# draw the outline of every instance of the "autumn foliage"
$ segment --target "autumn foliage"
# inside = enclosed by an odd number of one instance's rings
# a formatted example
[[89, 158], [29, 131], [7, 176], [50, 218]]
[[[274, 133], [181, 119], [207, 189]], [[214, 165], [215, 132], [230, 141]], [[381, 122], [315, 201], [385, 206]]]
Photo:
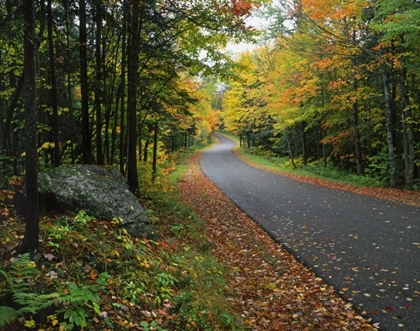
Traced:
[[411, 189], [419, 189], [420, 141], [420, 99], [417, 91], [420, 84], [419, 67], [419, 39], [413, 28], [415, 19], [420, 17], [420, 8], [417, 2], [386, 0], [379, 3], [368, 1], [321, 1], [304, 0], [300, 1], [281, 2], [281, 10], [272, 9], [271, 14], [275, 22], [268, 28], [273, 38], [253, 51], [241, 54], [237, 59], [236, 73], [231, 80], [225, 94], [224, 122], [227, 129], [236, 134], [250, 147], [271, 152], [275, 155], [291, 159], [294, 164], [311, 164], [329, 166], [361, 176], [377, 179], [379, 185]]

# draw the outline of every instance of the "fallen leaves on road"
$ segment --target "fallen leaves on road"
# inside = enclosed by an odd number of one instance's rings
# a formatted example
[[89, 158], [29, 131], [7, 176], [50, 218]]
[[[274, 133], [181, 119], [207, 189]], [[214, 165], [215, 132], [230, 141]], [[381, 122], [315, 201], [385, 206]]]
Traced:
[[214, 244], [213, 253], [220, 261], [230, 266], [231, 273], [226, 280], [235, 294], [229, 299], [236, 302], [240, 306], [242, 318], [251, 330], [259, 331], [280, 330], [375, 330], [379, 325], [373, 326], [363, 312], [357, 313], [351, 304], [340, 298], [333, 288], [296, 260], [293, 255], [285, 250], [235, 205], [202, 174], [198, 165], [199, 154], [191, 158], [191, 169], [185, 173], [183, 180], [179, 183], [181, 198], [189, 204], [202, 219], [206, 220], [209, 235]]

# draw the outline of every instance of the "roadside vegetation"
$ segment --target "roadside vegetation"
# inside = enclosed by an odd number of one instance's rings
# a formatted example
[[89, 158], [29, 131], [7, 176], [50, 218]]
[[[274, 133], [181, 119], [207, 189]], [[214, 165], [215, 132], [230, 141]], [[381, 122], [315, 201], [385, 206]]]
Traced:
[[409, 190], [389, 188], [385, 182], [374, 176], [364, 176], [358, 175], [350, 171], [343, 171], [331, 165], [325, 165], [320, 162], [314, 162], [303, 165], [301, 158], [297, 157], [294, 161], [296, 167], [294, 167], [288, 157], [281, 157], [272, 152], [254, 147], [248, 148], [241, 146], [237, 137], [231, 133], [224, 131], [222, 133], [235, 141], [236, 145], [234, 151], [238, 157], [254, 166], [279, 173], [297, 180], [308, 182], [314, 184], [332, 187], [378, 197], [385, 199], [418, 206], [420, 205], [420, 190], [413, 191]]
[[[153, 187], [145, 186], [142, 203], [159, 235], [158, 241], [134, 239], [118, 226], [119, 220], [111, 222], [93, 218], [81, 211], [76, 217], [60, 216], [42, 217], [40, 221], [40, 250], [32, 260], [27, 254], [14, 257], [13, 252], [24, 232], [24, 222], [15, 216], [14, 207], [3, 202], [11, 199], [12, 191], [2, 191], [0, 198], [2, 221], [0, 225], [0, 324], [1, 330], [145, 330], [242, 330], [241, 322], [235, 316], [235, 302], [226, 299], [229, 295], [224, 275], [229, 274], [228, 267], [217, 262], [211, 252], [212, 244], [208, 241], [204, 222], [193, 213], [191, 209], [180, 201], [175, 186], [168, 181], [176, 182], [185, 166], [181, 166], [169, 176], [160, 175]], [[174, 163], [170, 163], [173, 169], [162, 169], [164, 173], [175, 169]]]

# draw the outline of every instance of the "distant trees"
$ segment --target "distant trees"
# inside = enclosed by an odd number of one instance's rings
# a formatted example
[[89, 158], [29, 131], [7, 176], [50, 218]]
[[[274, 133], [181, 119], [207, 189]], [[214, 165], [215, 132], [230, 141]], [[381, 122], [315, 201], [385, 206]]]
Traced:
[[[248, 130], [256, 145], [300, 160], [304, 164], [317, 161], [328, 162], [346, 171], [378, 177], [392, 187], [403, 187], [410, 189], [419, 184], [420, 146], [420, 96], [417, 92], [420, 81], [418, 66], [420, 56], [419, 49], [420, 42], [415, 23], [420, 17], [420, 4], [412, 1], [318, 1], [303, 1], [281, 2], [280, 10], [271, 9], [271, 16], [275, 18], [270, 30], [277, 37], [251, 54], [244, 54], [237, 63], [240, 68], [246, 60], [253, 69], [247, 71], [249, 81], [258, 81], [258, 85], [242, 85], [244, 72], [230, 83], [230, 90], [226, 92], [224, 116], [226, 127], [241, 135], [244, 130]], [[253, 118], [270, 118], [273, 124], [264, 127], [252, 126], [240, 116], [241, 110], [256, 99], [260, 102], [252, 110]], [[262, 135], [268, 135], [271, 145], [257, 139]], [[251, 112], [246, 111], [248, 118]]]

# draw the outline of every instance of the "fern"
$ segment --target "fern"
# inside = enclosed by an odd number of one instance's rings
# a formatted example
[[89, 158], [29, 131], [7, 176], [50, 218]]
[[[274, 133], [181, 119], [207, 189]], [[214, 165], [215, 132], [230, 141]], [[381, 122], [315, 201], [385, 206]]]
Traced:
[[17, 315], [18, 317], [18, 315], [17, 311], [10, 307], [2, 306], [0, 306], [0, 327], [2, 327], [12, 322]]
[[30, 259], [30, 254], [22, 254], [17, 257], [10, 266], [10, 267], [7, 273], [3, 272], [0, 274], [4, 277], [11, 287], [9, 292], [15, 293], [28, 291], [30, 287], [30, 281], [39, 275], [39, 271], [36, 267], [35, 263]]
[[17, 312], [22, 313], [34, 313], [41, 310], [46, 308], [54, 304], [58, 303], [60, 297], [60, 293], [56, 292], [48, 294], [25, 293], [19, 292], [21, 293], [15, 293], [13, 297], [15, 303], [16, 302], [23, 307]]
[[46, 294], [33, 293], [30, 288], [31, 282], [40, 272], [36, 267], [35, 263], [30, 260], [29, 254], [24, 254], [16, 258], [9, 267], [8, 270], [0, 270], [0, 277], [4, 278], [9, 287], [1, 292], [6, 293], [13, 293], [13, 301], [21, 307], [20, 309], [14, 309], [10, 307], [0, 306], [0, 328], [12, 322], [15, 317], [28, 313], [33, 314], [53, 305], [63, 308], [57, 311], [63, 313], [66, 320], [64, 324], [65, 330], [71, 330], [74, 326], [83, 327], [87, 325], [87, 313], [85, 306], [91, 307], [98, 315], [100, 312], [100, 308], [98, 304], [100, 298], [98, 293], [102, 286], [107, 285], [106, 279], [110, 276], [106, 272], [100, 274], [95, 284], [80, 287], [76, 284], [72, 282], [68, 282], [68, 294], [57, 292]]

